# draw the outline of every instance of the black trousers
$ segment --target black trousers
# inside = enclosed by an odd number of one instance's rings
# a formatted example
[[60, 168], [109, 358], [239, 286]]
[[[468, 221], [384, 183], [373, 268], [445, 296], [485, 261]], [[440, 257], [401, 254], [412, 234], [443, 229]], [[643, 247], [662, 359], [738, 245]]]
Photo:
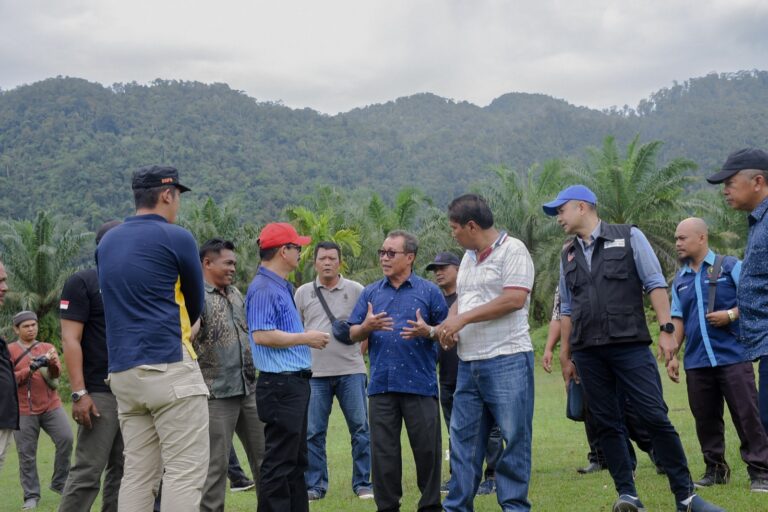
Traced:
[[752, 479], [768, 479], [768, 441], [759, 416], [754, 370], [751, 361], [735, 364], [710, 368], [701, 368], [686, 370], [686, 380], [690, 407], [695, 419], [697, 434], [707, 467], [725, 464], [724, 411], [724, 400], [728, 407], [740, 441], [740, 454], [747, 466], [748, 473]]
[[400, 439], [404, 421], [415, 462], [418, 487], [422, 494], [418, 506], [418, 511], [441, 511], [440, 493], [441, 477], [441, 429], [439, 415], [438, 400], [433, 397], [400, 393], [384, 393], [370, 396], [369, 403], [372, 467], [372, 480], [376, 505], [379, 512], [399, 511], [402, 494], [402, 460]]
[[308, 501], [304, 473], [307, 468], [307, 426], [310, 391], [309, 378], [300, 376], [261, 372], [257, 381], [257, 406], [260, 419], [264, 423], [265, 444], [264, 459], [260, 470], [261, 482], [258, 503], [258, 512], [308, 512]]

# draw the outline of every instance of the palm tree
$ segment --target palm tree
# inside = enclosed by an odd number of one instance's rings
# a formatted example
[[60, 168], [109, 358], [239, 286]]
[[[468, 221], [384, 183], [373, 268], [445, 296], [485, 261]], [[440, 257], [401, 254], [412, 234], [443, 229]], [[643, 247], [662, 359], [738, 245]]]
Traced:
[[638, 135], [629, 143], [623, 156], [619, 152], [614, 137], [605, 137], [602, 149], [588, 148], [588, 160], [583, 167], [572, 172], [572, 176], [595, 192], [598, 198], [598, 209], [602, 220], [612, 223], [637, 225], [645, 234], [658, 256], [666, 275], [670, 275], [678, 262], [674, 245], [674, 233], [676, 225], [684, 217], [692, 214], [698, 210], [708, 210], [712, 207], [701, 200], [686, 194], [686, 186], [696, 179], [690, 174], [698, 167], [693, 161], [677, 157], [664, 166], [658, 166], [657, 161], [662, 142], [658, 141], [640, 144]]
[[8, 295], [8, 306], [4, 307], [5, 315], [10, 315], [19, 310], [32, 310], [38, 315], [40, 326], [40, 338], [56, 343], [59, 339], [56, 313], [63, 284], [70, 275], [85, 265], [88, 260], [84, 255], [84, 248], [94, 234], [72, 226], [44, 211], [39, 211], [33, 221], [24, 220], [0, 222], [0, 245], [5, 265], [9, 274], [10, 291]]

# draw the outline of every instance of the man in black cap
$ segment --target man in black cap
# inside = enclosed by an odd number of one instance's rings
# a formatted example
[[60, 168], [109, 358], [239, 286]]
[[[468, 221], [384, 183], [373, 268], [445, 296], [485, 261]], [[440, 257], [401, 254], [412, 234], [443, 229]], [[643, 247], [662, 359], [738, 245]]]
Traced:
[[[104, 310], [96, 267], [74, 273], [65, 283], [62, 291], [59, 310], [64, 358], [68, 371], [72, 393], [72, 416], [78, 426], [75, 462], [70, 470], [59, 507], [59, 512], [80, 511], [91, 507], [100, 490], [101, 474], [105, 472], [102, 512], [116, 511], [120, 484], [123, 473], [123, 442], [119, 427], [116, 399], [105, 382], [108, 372], [108, 362]], [[96, 233], [96, 246], [108, 231], [121, 223], [115, 220], [104, 223]]]
[[739, 341], [745, 348], [745, 359], [750, 360], [760, 359], [759, 368], [759, 402], [761, 422], [768, 433], [768, 295], [768, 274], [765, 269], [768, 258], [768, 221], [765, 216], [768, 211], [768, 153], [760, 149], [744, 148], [729, 155], [721, 170], [708, 178], [708, 182], [714, 184], [723, 183], [723, 192], [726, 202], [734, 209], [749, 212], [748, 216], [749, 232], [737, 292], [737, 302], [739, 307], [740, 333]]
[[207, 390], [190, 338], [192, 325], [199, 319], [204, 303], [203, 277], [196, 243], [190, 232], [174, 225], [180, 204], [180, 194], [190, 189], [180, 184], [177, 170], [172, 167], [151, 166], [134, 172], [132, 185], [137, 213], [108, 232], [97, 246], [98, 275], [104, 306], [107, 331], [109, 382], [117, 401], [120, 426], [124, 441], [124, 474], [119, 494], [120, 510], [151, 510], [154, 501], [153, 492], [163, 478], [162, 510], [198, 510], [208, 468], [209, 448]]

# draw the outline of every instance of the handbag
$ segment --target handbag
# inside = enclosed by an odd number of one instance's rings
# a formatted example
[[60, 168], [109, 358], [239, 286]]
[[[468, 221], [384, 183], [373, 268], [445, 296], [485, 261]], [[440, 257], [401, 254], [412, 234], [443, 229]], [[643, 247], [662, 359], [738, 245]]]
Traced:
[[581, 383], [577, 383], [575, 379], [572, 379], [569, 383], [567, 393], [566, 415], [569, 420], [580, 422], [584, 422], [584, 402], [583, 389]]
[[317, 286], [316, 282], [313, 282], [313, 286], [315, 293], [327, 315], [331, 323], [333, 336], [340, 342], [347, 345], [352, 345], [356, 342], [350, 338], [350, 326], [348, 322], [336, 318], [332, 313], [320, 290]]

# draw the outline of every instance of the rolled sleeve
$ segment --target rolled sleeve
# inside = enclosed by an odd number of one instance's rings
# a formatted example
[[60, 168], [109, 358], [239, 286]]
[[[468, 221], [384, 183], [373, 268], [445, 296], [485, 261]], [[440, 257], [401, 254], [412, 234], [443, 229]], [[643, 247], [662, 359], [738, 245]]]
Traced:
[[673, 285], [671, 296], [672, 297], [671, 304], [671, 316], [674, 318], [683, 318], [683, 314], [682, 307], [680, 300], [675, 287]]
[[630, 231], [630, 236], [634, 259], [639, 278], [643, 284], [644, 291], [647, 293], [657, 288], [666, 288], [667, 284], [662, 271], [660, 263], [645, 235], [637, 227], [632, 227]]

